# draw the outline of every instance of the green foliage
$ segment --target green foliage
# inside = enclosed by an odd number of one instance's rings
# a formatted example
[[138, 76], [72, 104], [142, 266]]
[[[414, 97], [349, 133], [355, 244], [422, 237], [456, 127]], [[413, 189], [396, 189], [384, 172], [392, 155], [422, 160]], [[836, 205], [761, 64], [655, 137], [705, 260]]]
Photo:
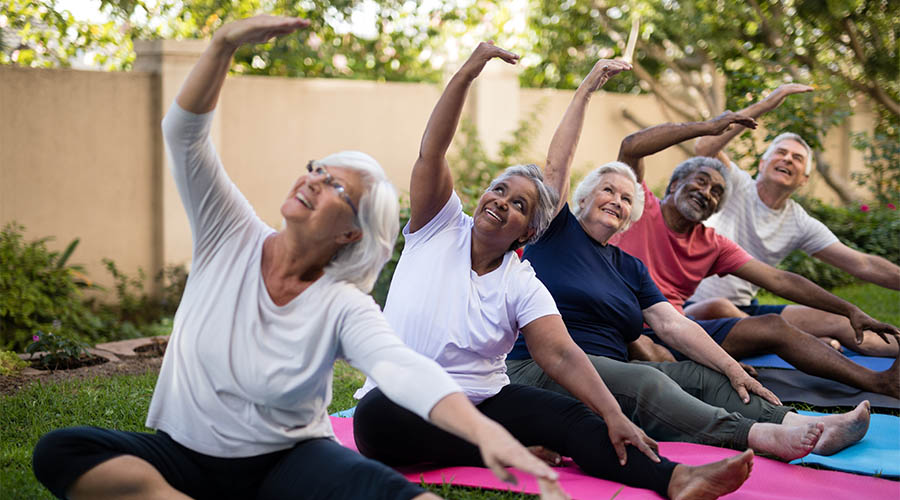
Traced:
[[28, 363], [17, 356], [17, 354], [11, 351], [4, 350], [0, 350], [0, 376], [8, 376], [16, 374], [28, 366]]
[[[32, 362], [40, 368], [51, 370], [68, 368], [77, 365], [80, 360], [90, 357], [89, 345], [62, 332], [58, 335], [51, 332], [46, 333], [39, 331], [33, 336], [33, 342], [27, 346], [26, 353], [34, 355], [39, 352], [46, 353]], [[61, 324], [58, 324], [54, 327], [61, 328]]]
[[[865, 205], [850, 208], [829, 206], [817, 199], [797, 197], [797, 201], [801, 203], [810, 215], [824, 223], [847, 246], [869, 254], [878, 255], [900, 265], [900, 218], [896, 209], [885, 205], [873, 206]], [[800, 251], [794, 251], [778, 267], [803, 275], [826, 289], [853, 283], [855, 278], [843, 271], [811, 257]]]
[[878, 203], [886, 205], [890, 203], [896, 206], [900, 206], [900, 139], [896, 135], [892, 136], [887, 133], [876, 132], [872, 138], [866, 133], [854, 135], [854, 147], [864, 152], [866, 172], [850, 174], [859, 185], [865, 185]]
[[50, 251], [45, 244], [52, 238], [43, 238], [26, 244], [23, 235], [24, 227], [13, 222], [6, 225], [0, 233], [0, 346], [4, 349], [23, 350], [38, 330], [49, 331], [56, 321], [81, 340], [94, 340], [99, 338], [100, 322], [82, 302], [82, 289], [94, 287], [83, 274], [80, 266], [68, 264], [68, 260], [78, 243], [77, 239], [72, 241], [63, 253]]

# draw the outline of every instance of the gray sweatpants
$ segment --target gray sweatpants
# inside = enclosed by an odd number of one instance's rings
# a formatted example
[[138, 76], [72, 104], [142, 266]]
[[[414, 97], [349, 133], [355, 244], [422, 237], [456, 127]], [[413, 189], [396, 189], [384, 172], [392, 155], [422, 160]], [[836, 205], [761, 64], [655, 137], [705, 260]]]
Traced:
[[[744, 404], [725, 375], [692, 361], [666, 363], [654, 362], [622, 362], [599, 356], [587, 355], [626, 415], [655, 440], [691, 442], [742, 450], [747, 448], [750, 427], [756, 422], [780, 423], [792, 408], [774, 405], [760, 397], [752, 394], [750, 403]], [[530, 385], [569, 395], [568, 391], [547, 376], [533, 359], [523, 360], [507, 360], [508, 375], [512, 383]]]

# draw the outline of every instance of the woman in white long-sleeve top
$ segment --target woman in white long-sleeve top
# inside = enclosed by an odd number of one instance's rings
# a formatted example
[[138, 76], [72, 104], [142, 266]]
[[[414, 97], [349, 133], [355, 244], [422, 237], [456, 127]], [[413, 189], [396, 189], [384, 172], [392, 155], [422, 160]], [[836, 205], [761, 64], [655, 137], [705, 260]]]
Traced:
[[43, 437], [34, 450], [34, 474], [59, 498], [425, 498], [435, 496], [386, 467], [337, 444], [326, 410], [331, 397], [332, 365], [342, 357], [380, 383], [390, 398], [414, 413], [478, 446], [486, 461], [502, 479], [510, 477], [502, 466], [511, 464], [537, 476], [549, 492], [558, 492], [554, 472], [514, 440], [503, 428], [481, 415], [439, 365], [413, 352], [398, 339], [367, 292], [391, 252], [398, 227], [397, 197], [380, 166], [368, 154], [344, 151], [309, 163], [281, 206], [285, 227], [277, 232], [263, 223], [226, 174], [209, 137], [213, 111], [234, 52], [242, 44], [260, 42], [307, 26], [304, 20], [262, 16], [228, 24], [219, 30], [193, 70], [162, 124], [173, 165], [173, 174], [193, 232], [193, 265], [149, 410], [147, 425], [157, 433], [140, 433], [85, 427], [57, 430]]

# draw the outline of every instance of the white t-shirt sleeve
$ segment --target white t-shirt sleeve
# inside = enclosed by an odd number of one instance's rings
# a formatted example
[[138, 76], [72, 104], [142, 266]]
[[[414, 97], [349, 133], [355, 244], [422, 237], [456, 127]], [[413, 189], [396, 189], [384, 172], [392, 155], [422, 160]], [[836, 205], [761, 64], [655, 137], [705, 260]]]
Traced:
[[376, 384], [390, 400], [427, 420], [431, 409], [444, 397], [455, 392], [462, 392], [462, 388], [434, 361], [417, 353], [403, 343], [390, 327], [386, 320], [369, 296], [360, 297], [359, 302], [350, 307], [339, 325], [340, 353], [350, 364], [359, 369]]
[[211, 246], [223, 240], [227, 233], [244, 229], [246, 223], [256, 220], [253, 209], [228, 176], [216, 152], [209, 134], [214, 113], [197, 114], [186, 111], [174, 101], [162, 123], [163, 134], [171, 159], [171, 170], [191, 226], [195, 258], [207, 254]]
[[730, 162], [728, 166], [729, 168], [729, 176], [728, 181], [732, 184], [731, 189], [733, 190], [742, 189], [754, 182], [754, 181], [749, 172], [742, 169], [734, 162]]
[[409, 224], [405, 225], [402, 231], [405, 241], [404, 251], [411, 250], [426, 243], [433, 237], [438, 234], [450, 225], [463, 222], [465, 215], [462, 210], [462, 203], [455, 190], [442, 208], [431, 220], [418, 230], [413, 233], [409, 233]]
[[519, 292], [515, 306], [517, 325], [519, 329], [542, 317], [550, 315], [560, 315], [556, 303], [544, 284], [539, 280], [530, 265], [526, 262], [527, 270], [521, 273], [518, 288]]
[[797, 212], [797, 227], [803, 229], [803, 236], [799, 243], [799, 248], [810, 255], [814, 254], [839, 241], [839, 240], [825, 224], [806, 213], [800, 205], [795, 203], [795, 208]]

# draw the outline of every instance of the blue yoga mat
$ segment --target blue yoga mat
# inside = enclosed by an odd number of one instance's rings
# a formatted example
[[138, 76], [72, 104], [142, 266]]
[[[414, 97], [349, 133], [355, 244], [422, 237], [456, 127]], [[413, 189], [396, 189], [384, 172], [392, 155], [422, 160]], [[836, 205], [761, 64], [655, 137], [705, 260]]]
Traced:
[[[877, 371], [882, 371], [888, 369], [894, 361], [894, 358], [865, 356], [849, 350], [845, 350], [844, 354], [852, 361], [867, 368]], [[743, 362], [755, 367], [764, 367], [790, 369], [796, 368], [778, 356], [773, 354], [767, 354], [740, 360]]]
[[344, 410], [331, 414], [330, 416], [334, 417], [343, 418], [350, 418], [354, 415], [356, 407], [355, 406], [345, 410]]
[[[900, 478], [900, 418], [894, 416], [881, 414], [872, 414], [868, 431], [865, 437], [859, 442], [846, 448], [831, 456], [823, 456], [812, 454], [790, 463], [818, 464], [831, 469], [869, 475], [879, 475], [886, 478]], [[824, 414], [815, 412], [801, 411], [801, 414], [818, 416]]]

